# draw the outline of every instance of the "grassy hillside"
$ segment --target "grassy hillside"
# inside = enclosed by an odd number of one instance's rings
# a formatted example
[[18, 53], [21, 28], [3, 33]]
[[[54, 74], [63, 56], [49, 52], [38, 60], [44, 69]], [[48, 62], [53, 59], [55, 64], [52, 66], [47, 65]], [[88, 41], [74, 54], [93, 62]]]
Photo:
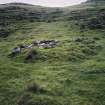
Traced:
[[[47, 8], [25, 4], [19, 4], [21, 3], [15, 4], [14, 3], [10, 4], [0, 5], [0, 66], [0, 105], [105, 105], [105, 56], [105, 7], [101, 5], [95, 6], [85, 3], [78, 6], [73, 7], [61, 8]], [[58, 40], [59, 44], [54, 48], [49, 48], [47, 49], [35, 47], [24, 49], [18, 54], [14, 57], [10, 57], [11, 50], [21, 44], [29, 45], [36, 40]], [[34, 58], [30, 61], [26, 62], [26, 58], [30, 53], [32, 51], [36, 51], [37, 53]], [[79, 8], [77, 11], [77, 7]]]

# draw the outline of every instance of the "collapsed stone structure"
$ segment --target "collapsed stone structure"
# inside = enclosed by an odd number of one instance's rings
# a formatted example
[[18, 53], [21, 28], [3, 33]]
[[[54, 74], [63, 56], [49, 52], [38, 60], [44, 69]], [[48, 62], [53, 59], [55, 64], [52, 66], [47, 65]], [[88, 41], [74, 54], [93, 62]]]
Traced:
[[40, 41], [36, 40], [37, 41], [33, 41], [30, 45], [21, 44], [16, 47], [12, 49], [10, 56], [14, 57], [15, 56], [21, 52], [21, 50], [26, 48], [27, 49], [35, 47], [35, 46], [39, 48], [44, 48], [45, 49], [50, 48], [54, 48], [58, 45], [59, 41], [57, 40], [44, 40]]
[[57, 40], [44, 40], [40, 41], [34, 41], [31, 43], [35, 46], [38, 46], [40, 48], [53, 48], [57, 46], [59, 41]]

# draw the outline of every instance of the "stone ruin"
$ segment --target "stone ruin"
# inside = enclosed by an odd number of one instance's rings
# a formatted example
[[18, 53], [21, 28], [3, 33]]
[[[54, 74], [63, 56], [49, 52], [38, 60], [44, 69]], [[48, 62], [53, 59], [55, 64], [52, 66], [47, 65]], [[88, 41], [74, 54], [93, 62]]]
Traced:
[[34, 41], [29, 45], [21, 44], [16, 47], [12, 49], [10, 56], [13, 57], [20, 53], [22, 49], [26, 49], [25, 48], [27, 49], [35, 47], [47, 49], [50, 48], [54, 48], [58, 45], [59, 41], [57, 40], [44, 40], [40, 41], [36, 40], [38, 41]]
[[20, 46], [13, 48], [10, 54], [9, 53], [9, 57], [14, 57], [21, 52], [21, 48], [19, 47]]
[[57, 40], [44, 40], [40, 41], [33, 41], [32, 43], [33, 45], [38, 47], [41, 48], [55, 48], [58, 44], [59, 41]]

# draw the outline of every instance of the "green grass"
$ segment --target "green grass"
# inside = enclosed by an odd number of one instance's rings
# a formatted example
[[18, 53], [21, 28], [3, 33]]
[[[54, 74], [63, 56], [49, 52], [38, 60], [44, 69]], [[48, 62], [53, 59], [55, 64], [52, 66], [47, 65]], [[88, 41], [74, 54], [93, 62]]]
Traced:
[[[80, 30], [80, 26], [74, 24], [79, 21], [73, 20], [66, 20], [66, 18], [64, 22], [61, 18], [61, 20], [54, 22], [31, 22], [27, 20], [23, 21], [22, 20], [14, 23], [10, 24], [11, 27], [14, 27], [15, 31], [11, 33], [8, 37], [4, 38], [0, 38], [0, 105], [105, 105], [105, 56], [105, 33], [104, 29], [97, 29], [91, 30], [87, 28], [82, 31]], [[10, 54], [11, 50], [19, 44], [23, 43], [27, 44], [31, 44], [35, 40], [46, 40], [48, 39], [55, 39], [59, 40], [59, 44], [57, 47], [49, 49], [43, 49], [35, 47], [34, 48], [38, 53], [38, 58], [34, 62], [24, 63], [25, 58], [30, 49], [25, 49], [19, 54], [13, 58], [8, 57], [8, 54]], [[76, 40], [80, 38], [80, 41]], [[31, 84], [36, 84], [34, 85]]]
[[[0, 88], [0, 101], [1, 105], [15, 105], [19, 102], [18, 101], [23, 99], [20, 97], [25, 97], [25, 94], [27, 94], [32, 98], [27, 99], [27, 103], [30, 103], [27, 105], [44, 105], [45, 102], [46, 104], [51, 105], [82, 105], [104, 105], [104, 100], [105, 96], [104, 93], [105, 89], [104, 88], [105, 84], [104, 83], [105, 79], [104, 76], [105, 60], [103, 56], [104, 56], [104, 50], [105, 50], [103, 45], [105, 39], [100, 37], [104, 34], [100, 31], [98, 31], [98, 34], [95, 30], [93, 31], [87, 31], [84, 33], [80, 33], [81, 32], [77, 29], [78, 30], [73, 29], [69, 29], [71, 28], [65, 26], [69, 24], [66, 22], [61, 22], [63, 21], [59, 22], [46, 23], [42, 22], [28, 23], [21, 24], [21, 30], [17, 31], [4, 40], [2, 39], [0, 43], [0, 48], [1, 50], [0, 55], [2, 59], [0, 59]], [[30, 43], [34, 40], [38, 40], [40, 39], [56, 39], [60, 41], [59, 45], [55, 48], [49, 49], [40, 49], [36, 48], [39, 54], [39, 59], [36, 60], [35, 63], [24, 63], [25, 52], [28, 50], [24, 51], [15, 58], [8, 58], [8, 54], [9, 54], [11, 49], [20, 43]], [[85, 49], [87, 45], [83, 44], [80, 42], [75, 42], [76, 37], [77, 38], [82, 37], [82, 35], [84, 34], [84, 37], [89, 37], [89, 40], [95, 37], [99, 37], [101, 39], [96, 41], [96, 43], [102, 46], [101, 50], [97, 51], [97, 48], [95, 51], [98, 53], [94, 55], [83, 55], [81, 51], [83, 48]], [[31, 83], [33, 83], [36, 82], [48, 92], [43, 94], [44, 93], [36, 94], [38, 93], [29, 92], [25, 91], [25, 88]], [[48, 56], [45, 60], [43, 57], [44, 54]], [[75, 60], [72, 61], [72, 60], [75, 56]], [[75, 50], [72, 52], [71, 48]], [[71, 59], [68, 58], [71, 56]], [[56, 102], [54, 103], [52, 104], [52, 102]], [[28, 28], [28, 33], [27, 31]], [[84, 46], [82, 47], [79, 46]], [[79, 58], [77, 57], [80, 56]]]

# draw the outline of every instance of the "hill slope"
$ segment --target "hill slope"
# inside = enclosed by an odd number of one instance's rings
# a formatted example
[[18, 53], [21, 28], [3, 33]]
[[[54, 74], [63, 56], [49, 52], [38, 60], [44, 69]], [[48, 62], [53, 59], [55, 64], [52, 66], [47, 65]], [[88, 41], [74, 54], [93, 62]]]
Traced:
[[[62, 8], [48, 8], [37, 6], [30, 5], [26, 4], [15, 3], [0, 5], [0, 66], [0, 105], [105, 105], [105, 56], [104, 58], [105, 52], [105, 7], [100, 3], [97, 5], [91, 5], [91, 1], [90, 3], [84, 3], [80, 5], [72, 7]], [[47, 41], [58, 41], [58, 44], [53, 47], [49, 48], [43, 48], [43, 46], [31, 46], [33, 42], [42, 41]], [[13, 49], [20, 46], [22, 47], [21, 51], [14, 56], [10, 56], [13, 51]]]

